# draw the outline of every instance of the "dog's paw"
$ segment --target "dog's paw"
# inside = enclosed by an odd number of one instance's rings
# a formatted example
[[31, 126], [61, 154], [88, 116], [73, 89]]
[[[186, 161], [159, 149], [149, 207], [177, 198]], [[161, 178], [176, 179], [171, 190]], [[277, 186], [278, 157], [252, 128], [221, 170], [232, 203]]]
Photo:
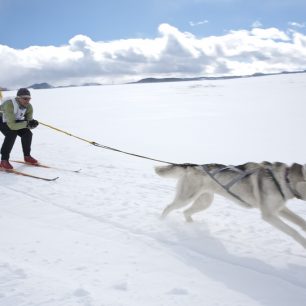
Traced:
[[159, 218], [161, 221], [165, 220], [166, 216], [166, 214], [162, 213]]
[[192, 223], [193, 221], [192, 217], [190, 215], [184, 214], [186, 222], [188, 223]]

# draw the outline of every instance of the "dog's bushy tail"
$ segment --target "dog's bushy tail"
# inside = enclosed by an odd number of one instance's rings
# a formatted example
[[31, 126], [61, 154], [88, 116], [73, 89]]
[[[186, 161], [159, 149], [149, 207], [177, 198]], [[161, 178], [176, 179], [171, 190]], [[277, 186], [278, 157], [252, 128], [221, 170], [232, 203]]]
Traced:
[[186, 168], [178, 165], [170, 165], [166, 166], [157, 166], [155, 167], [155, 171], [159, 176], [163, 177], [174, 178], [178, 178], [184, 175], [186, 171]]

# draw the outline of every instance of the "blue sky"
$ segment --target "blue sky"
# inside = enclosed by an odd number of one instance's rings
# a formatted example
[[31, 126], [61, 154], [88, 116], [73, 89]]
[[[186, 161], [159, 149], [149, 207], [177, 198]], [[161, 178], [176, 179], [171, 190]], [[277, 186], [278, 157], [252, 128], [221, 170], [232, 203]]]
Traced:
[[156, 36], [158, 26], [162, 23], [168, 23], [182, 31], [189, 31], [198, 36], [221, 35], [227, 30], [249, 29], [255, 21], [259, 21], [263, 27], [275, 27], [282, 30], [288, 28], [288, 22], [296, 22], [303, 25], [306, 20], [306, 0], [169, 0], [43, 0], [0, 0], [0, 43], [15, 48], [23, 48], [33, 45], [53, 45], [58, 46], [67, 43], [69, 39], [78, 34], [84, 34], [96, 41], [105, 41], [130, 38], [151, 38]]
[[48, 82], [54, 85], [81, 84], [85, 82], [96, 82], [106, 84], [134, 81], [146, 77], [182, 77], [236, 75], [249, 75], [255, 73], [271, 73], [285, 71], [306, 70], [306, 0], [138, 0], [0, 0], [0, 86], [10, 88], [29, 85], [33, 83]]

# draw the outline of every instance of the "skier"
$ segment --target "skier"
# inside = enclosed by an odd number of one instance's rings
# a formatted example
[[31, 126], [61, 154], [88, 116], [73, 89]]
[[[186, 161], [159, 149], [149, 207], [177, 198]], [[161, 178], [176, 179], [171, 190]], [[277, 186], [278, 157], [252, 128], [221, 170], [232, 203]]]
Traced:
[[31, 164], [36, 164], [39, 162], [29, 154], [31, 153], [32, 134], [31, 129], [38, 127], [39, 122], [33, 119], [33, 108], [30, 103], [31, 97], [30, 91], [26, 88], [20, 88], [17, 92], [17, 97], [4, 98], [0, 107], [0, 130], [5, 137], [1, 149], [1, 167], [6, 170], [10, 170], [14, 168], [9, 161], [10, 154], [15, 142], [17, 136], [21, 136], [21, 140], [24, 157], [24, 161]]

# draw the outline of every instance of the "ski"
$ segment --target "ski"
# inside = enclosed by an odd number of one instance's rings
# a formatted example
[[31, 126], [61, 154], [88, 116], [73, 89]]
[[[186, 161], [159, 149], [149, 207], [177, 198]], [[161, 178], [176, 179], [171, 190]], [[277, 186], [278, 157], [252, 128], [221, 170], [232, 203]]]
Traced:
[[1, 168], [0, 169], [0, 170], [4, 172], [18, 175], [27, 177], [41, 180], [48, 181], [54, 181], [58, 179], [60, 177], [49, 178], [33, 175], [26, 173], [13, 169], [8, 170]]
[[32, 166], [45, 168], [58, 170], [63, 171], [72, 172], [77, 173], [81, 171], [81, 169], [76, 170], [61, 168], [47, 165], [39, 163], [35, 164], [33, 164], [18, 160], [14, 160], [10, 161], [13, 162], [26, 165]]

